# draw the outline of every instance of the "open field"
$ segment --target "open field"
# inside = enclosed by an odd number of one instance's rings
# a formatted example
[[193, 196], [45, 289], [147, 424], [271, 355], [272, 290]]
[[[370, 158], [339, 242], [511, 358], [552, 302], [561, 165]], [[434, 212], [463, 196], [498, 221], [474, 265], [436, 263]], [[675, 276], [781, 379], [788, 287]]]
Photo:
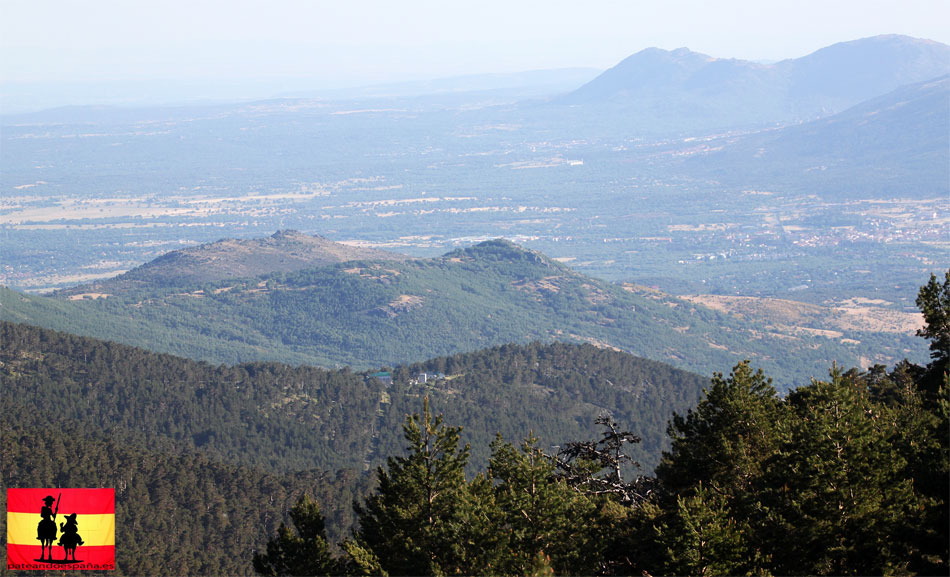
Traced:
[[830, 305], [817, 305], [782, 299], [713, 295], [688, 295], [681, 298], [727, 313], [743, 317], [771, 326], [780, 331], [801, 332], [830, 337], [841, 337], [844, 331], [861, 331], [912, 335], [923, 326], [923, 317], [920, 313], [902, 312], [889, 307], [892, 303], [883, 300], [857, 298]]

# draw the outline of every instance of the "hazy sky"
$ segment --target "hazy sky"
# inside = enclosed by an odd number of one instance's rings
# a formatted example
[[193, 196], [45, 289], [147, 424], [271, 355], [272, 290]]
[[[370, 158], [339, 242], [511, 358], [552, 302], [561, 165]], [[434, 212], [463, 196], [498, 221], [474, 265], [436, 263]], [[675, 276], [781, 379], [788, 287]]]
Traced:
[[885, 33], [898, 33], [950, 43], [950, 0], [721, 0], [717, 2], [670, 0], [460, 0], [0, 0], [0, 80], [5, 84], [137, 81], [158, 79], [239, 81], [290, 78], [307, 79], [313, 89], [490, 72], [503, 72], [570, 67], [608, 68], [631, 53], [653, 46], [669, 49], [683, 46], [718, 57], [770, 60], [802, 56], [832, 43]]

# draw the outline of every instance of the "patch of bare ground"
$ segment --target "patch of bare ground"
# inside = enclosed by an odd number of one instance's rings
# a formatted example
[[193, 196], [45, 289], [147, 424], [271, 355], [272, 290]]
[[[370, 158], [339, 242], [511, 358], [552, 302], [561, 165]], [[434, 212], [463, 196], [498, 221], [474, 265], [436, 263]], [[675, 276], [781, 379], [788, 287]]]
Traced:
[[766, 338], [776, 339], [788, 341], [800, 341], [800, 338], [791, 334], [781, 332], [771, 331], [762, 332], [751, 330], [752, 338], [758, 339], [760, 340]]
[[412, 295], [401, 295], [386, 305], [377, 307], [370, 312], [374, 315], [389, 318], [394, 318], [401, 314], [422, 306], [424, 301], [423, 297]]
[[355, 267], [343, 269], [343, 272], [349, 274], [355, 274], [366, 279], [386, 282], [390, 282], [391, 277], [397, 276], [401, 275], [400, 271], [391, 269], [385, 269], [378, 265], [371, 265], [373, 266], [363, 268], [359, 267]]
[[395, 311], [404, 311], [421, 306], [424, 301], [423, 297], [414, 295], [401, 295], [387, 305], [389, 308]]
[[625, 352], [624, 350], [612, 345], [605, 341], [591, 337], [574, 334], [569, 334], [570, 338], [592, 345], [598, 348], [619, 352]]
[[88, 299], [95, 300], [101, 298], [105, 299], [113, 295], [103, 293], [83, 293], [69, 296], [69, 300], [79, 300]]
[[892, 333], [907, 333], [912, 334], [924, 326], [923, 314], [904, 312], [876, 306], [859, 306], [836, 307], [835, 311], [839, 312], [841, 316], [834, 319], [837, 326], [844, 330], [866, 331]]
[[539, 280], [526, 280], [513, 282], [512, 286], [517, 289], [525, 292], [534, 293], [540, 293], [544, 292], [557, 293], [561, 290], [558, 283], [564, 277], [556, 276], [550, 276]]
[[255, 287], [246, 289], [245, 293], [263, 293], [268, 292], [267, 285], [265, 281], [260, 281]]
[[776, 325], [794, 325], [812, 317], [818, 316], [827, 312], [823, 308], [815, 305], [785, 300], [743, 296], [705, 295], [688, 295], [680, 298], [722, 312], [742, 317], [757, 318]]
[[804, 334], [810, 336], [819, 336], [829, 338], [841, 338], [844, 334], [838, 331], [800, 326], [782, 325], [778, 325], [774, 328], [778, 330], [793, 334]]
[[555, 392], [553, 388], [540, 385], [541, 384], [533, 383], [528, 386], [531, 392], [543, 397], [549, 397]]
[[661, 297], [665, 294], [657, 289], [634, 283], [624, 283], [620, 286], [625, 290], [632, 293], [638, 294], [651, 295], [655, 297]]
[[204, 290], [198, 290], [198, 291], [183, 293], [175, 293], [168, 295], [170, 299], [172, 297], [197, 298], [199, 299], [205, 297]]
[[874, 299], [853, 298], [836, 305], [824, 306], [781, 299], [740, 296], [710, 295], [688, 295], [680, 298], [706, 307], [742, 318], [748, 318], [793, 334], [807, 334], [832, 338], [841, 338], [846, 331], [862, 331], [884, 333], [914, 334], [923, 324], [922, 314], [895, 310], [886, 306], [891, 303]]
[[586, 300], [593, 305], [601, 304], [612, 301], [612, 298], [608, 293], [593, 285], [584, 283], [582, 286], [586, 291]]

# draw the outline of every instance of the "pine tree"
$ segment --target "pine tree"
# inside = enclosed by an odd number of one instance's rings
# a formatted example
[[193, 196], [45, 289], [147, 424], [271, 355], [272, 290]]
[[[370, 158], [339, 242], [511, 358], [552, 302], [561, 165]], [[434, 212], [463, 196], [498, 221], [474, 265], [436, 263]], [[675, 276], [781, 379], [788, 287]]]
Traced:
[[773, 545], [778, 573], [800, 572], [837, 575], [906, 572], [914, 550], [903, 534], [922, 522], [922, 502], [914, 490], [913, 481], [905, 475], [907, 461], [893, 445], [897, 432], [888, 408], [873, 401], [865, 386], [845, 378], [834, 368], [829, 382], [817, 381], [790, 394], [788, 400], [795, 416], [789, 422], [789, 437], [770, 469], [769, 502], [785, 521], [787, 532], [784, 541]]
[[689, 497], [677, 497], [675, 508], [667, 518], [656, 530], [659, 542], [664, 544], [667, 557], [663, 573], [674, 575], [726, 575], [741, 574], [747, 572], [738, 569], [745, 564], [742, 542], [744, 526], [732, 516], [725, 496], [700, 485]]
[[388, 457], [386, 468], [378, 468], [378, 487], [362, 506], [356, 507], [359, 526], [354, 541], [345, 545], [351, 560], [361, 571], [381, 570], [391, 575], [436, 575], [471, 572], [465, 544], [467, 505], [470, 501], [464, 471], [469, 455], [469, 446], [459, 448], [460, 428], [443, 426], [441, 416], [432, 417], [427, 396], [421, 414], [408, 417], [404, 426], [405, 437], [408, 442], [408, 454], [404, 457]]
[[[656, 522], [672, 527], [682, 527], [689, 515], [713, 516], [723, 529], [742, 527], [741, 554], [717, 553], [716, 570], [734, 574], [762, 572], [766, 570], [775, 535], [775, 520], [762, 501], [761, 491], [769, 462], [779, 451], [783, 437], [782, 424], [788, 412], [768, 379], [761, 370], [753, 372], [747, 361], [735, 366], [728, 379], [716, 373], [703, 401], [684, 417], [675, 414], [669, 429], [673, 442], [671, 451], [665, 454], [656, 472], [661, 489], [657, 500], [661, 509]], [[660, 545], [669, 551], [667, 560], [695, 558], [700, 552], [679, 550], [693, 541], [676, 537], [672, 543], [661, 539]], [[677, 532], [665, 531], [667, 536], [677, 536]], [[723, 502], [711, 501], [712, 495]]]
[[265, 554], [255, 553], [253, 560], [254, 570], [261, 575], [273, 577], [286, 576], [340, 575], [339, 563], [331, 556], [325, 533], [325, 521], [317, 503], [304, 493], [290, 511], [290, 516], [296, 532], [281, 523], [276, 537], [268, 542]]
[[916, 303], [926, 321], [926, 326], [918, 331], [917, 334], [930, 340], [931, 357], [934, 359], [934, 363], [946, 370], [950, 354], [950, 270], [945, 272], [943, 284], [939, 283], [936, 276], [932, 274], [929, 282], [920, 289]]
[[501, 564], [493, 569], [493, 573], [516, 575], [532, 574], [538, 570], [538, 559], [547, 559], [553, 569], [560, 574], [593, 574], [597, 568], [604, 543], [596, 537], [596, 505], [590, 498], [573, 489], [563, 480], [558, 478], [553, 461], [541, 452], [534, 437], [526, 438], [519, 450], [499, 436], [492, 445], [492, 457], [490, 461], [490, 475], [495, 482], [494, 493], [498, 516], [494, 528], [505, 536], [505, 551]]
[[694, 410], [690, 410], [685, 417], [675, 414], [667, 432], [673, 440], [671, 452], [665, 453], [656, 473], [666, 490], [674, 494], [682, 494], [698, 487], [699, 483], [734, 496], [749, 490], [761, 475], [766, 460], [776, 452], [779, 443], [778, 428], [784, 413], [782, 403], [771, 383], [761, 370], [753, 372], [748, 361], [737, 364], [727, 379], [721, 373], [714, 375], [711, 388], [704, 391], [706, 395]]
[[[946, 270], [942, 284], [937, 281], [937, 277], [932, 274], [928, 283], [920, 288], [916, 303], [924, 317], [925, 326], [917, 331], [917, 335], [930, 340], [931, 362], [922, 378], [917, 380], [918, 389], [923, 393], [925, 402], [933, 413], [939, 412], [943, 399], [950, 398], [950, 388], [947, 384], [950, 380], [950, 270]], [[942, 435], [945, 440], [950, 435]]]
[[903, 476], [914, 481], [914, 490], [922, 496], [924, 522], [908, 526], [900, 537], [911, 545], [910, 571], [920, 574], [947, 574], [950, 555], [950, 508], [948, 504], [948, 488], [950, 484], [950, 409], [950, 399], [946, 396], [950, 387], [944, 386], [939, 390], [940, 398], [929, 403], [913, 379], [895, 379], [901, 386], [898, 392], [897, 401], [888, 413], [896, 433], [892, 441], [895, 448], [906, 461], [906, 466]]

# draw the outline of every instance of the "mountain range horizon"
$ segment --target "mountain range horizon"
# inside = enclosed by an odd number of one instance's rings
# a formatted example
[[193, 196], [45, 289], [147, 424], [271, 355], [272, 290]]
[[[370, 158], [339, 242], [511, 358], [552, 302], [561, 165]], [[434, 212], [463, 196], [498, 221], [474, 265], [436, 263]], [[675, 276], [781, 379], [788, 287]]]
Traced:
[[[65, 107], [116, 106], [120, 107], [206, 105], [290, 98], [315, 98], [338, 99], [407, 97], [479, 91], [492, 92], [511, 92], [524, 98], [544, 98], [545, 91], [558, 95], [556, 101], [568, 104], [587, 101], [596, 86], [610, 83], [610, 78], [640, 61], [665, 60], [689, 66], [701, 63], [715, 67], [765, 71], [782, 71], [812, 60], [827, 66], [827, 60], [847, 56], [847, 51], [875, 45], [902, 45], [905, 49], [926, 47], [946, 67], [950, 46], [939, 41], [897, 34], [883, 34], [836, 42], [802, 56], [791, 56], [780, 60], [766, 61], [719, 57], [694, 51], [686, 46], [670, 49], [650, 46], [633, 53], [608, 69], [575, 67], [530, 69], [514, 72], [469, 74], [432, 77], [428, 79], [381, 83], [360, 83], [330, 88], [300, 88], [268, 91], [266, 81], [248, 79], [224, 83], [221, 89], [212, 89], [215, 83], [169, 78], [136, 80], [126, 85], [113, 81], [103, 83], [72, 84], [77, 94], [88, 93], [84, 101], [63, 101], [44, 105], [43, 88], [39, 84], [22, 85], [7, 83], [4, 92], [5, 106], [1, 118]], [[899, 85], [924, 80], [929, 64], [918, 62], [922, 72], [892, 86], [886, 83], [877, 91], [882, 94]], [[95, 97], [97, 84], [109, 91], [129, 94], [110, 100], [106, 91]], [[16, 93], [19, 87], [29, 91], [29, 95]], [[178, 85], [182, 88], [174, 94], [168, 91]], [[232, 97], [227, 95], [228, 86], [233, 91]], [[136, 97], [129, 87], [140, 93]], [[50, 84], [44, 89], [51, 89], [56, 85]], [[250, 91], [241, 87], [255, 87]], [[863, 82], [874, 82], [870, 77]]]

